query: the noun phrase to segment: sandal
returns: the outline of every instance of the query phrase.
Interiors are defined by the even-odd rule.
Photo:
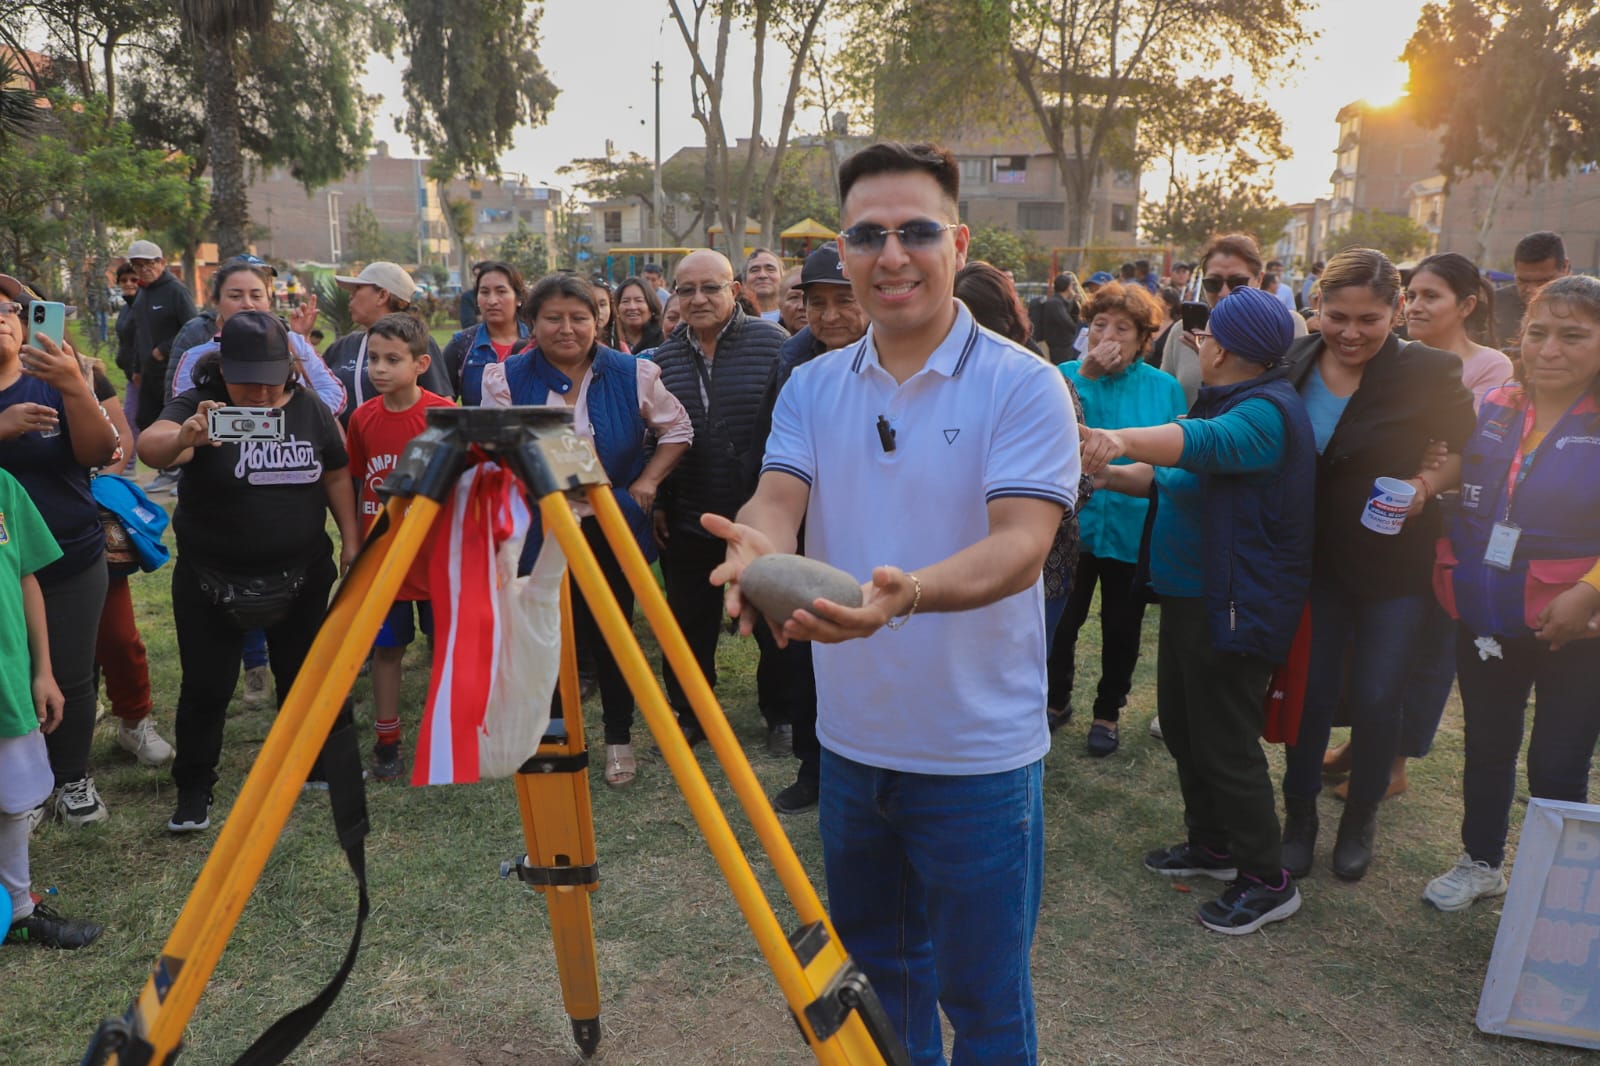
[[[633,782],[637,773],[637,763],[630,744],[613,745],[606,744],[606,762],[605,781],[607,786],[614,789],[624,788]]]

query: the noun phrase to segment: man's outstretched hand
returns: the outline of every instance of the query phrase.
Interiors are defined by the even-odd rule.
[[[728,615],[738,621],[740,634],[748,636],[753,633],[757,612],[753,610],[746,611],[738,583],[746,567],[760,556],[774,553],[776,548],[767,536],[751,526],[736,523],[720,515],[706,513],[701,516],[701,525],[711,534],[726,542],[726,560],[710,573],[710,583],[719,586],[726,585],[725,604]],[[781,637],[779,627],[775,624],[772,628],[775,635]]]

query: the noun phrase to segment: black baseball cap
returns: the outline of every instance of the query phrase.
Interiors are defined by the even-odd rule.
[[[807,256],[802,266],[799,284],[802,290],[815,283],[850,285],[849,280],[843,275],[841,262],[836,242],[829,241],[821,245]]]
[[[289,378],[291,363],[287,329],[277,317],[262,311],[248,310],[235,313],[227,319],[220,336],[220,360],[223,380],[235,384],[285,385]]]

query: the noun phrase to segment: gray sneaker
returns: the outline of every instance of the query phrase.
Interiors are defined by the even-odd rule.
[[[64,824],[79,827],[104,821],[108,818],[109,814],[96,788],[92,777],[86,777],[63,785],[55,797],[54,810]]]
[[[271,679],[268,665],[247,668],[244,673],[243,702],[248,706],[257,707],[266,705],[270,698]]]
[[[173,491],[177,489],[179,482],[179,477],[176,473],[161,472],[148,484],[143,489],[148,494],[159,494]]]
[[[1455,912],[1467,909],[1478,899],[1503,896],[1509,889],[1503,873],[1503,867],[1490,867],[1485,861],[1473,861],[1469,855],[1463,854],[1452,869],[1429,882],[1423,895],[1424,900],[1441,911]]]
[[[173,759],[174,753],[172,746],[157,733],[152,718],[147,716],[130,724],[125,722],[120,725],[117,740],[120,747],[133,754],[140,764],[147,767],[157,767]]]

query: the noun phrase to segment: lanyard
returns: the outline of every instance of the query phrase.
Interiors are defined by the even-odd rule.
[[[1533,428],[1535,420],[1535,402],[1530,394],[1527,407],[1523,415],[1523,422],[1518,447],[1513,457],[1508,473],[1506,500],[1503,520],[1508,523],[1514,496],[1529,475],[1536,460],[1545,451],[1544,445],[1565,419],[1583,400],[1583,396],[1575,401],[1545,436],[1538,445],[1524,454],[1523,445]]]
[[[362,387],[362,378],[364,374],[367,357],[368,333],[363,330],[355,366],[353,385],[356,396],[356,408],[360,407],[364,401],[364,391]]]

